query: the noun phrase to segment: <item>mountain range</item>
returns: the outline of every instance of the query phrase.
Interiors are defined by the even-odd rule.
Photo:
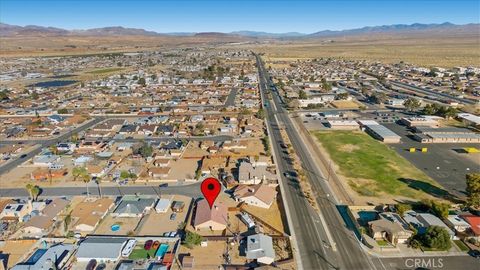
[[[219,37],[227,37],[232,36],[252,38],[289,39],[317,38],[372,34],[420,33],[429,31],[445,33],[446,32],[465,32],[477,34],[480,32],[480,24],[473,24],[458,25],[447,22],[439,24],[422,24],[418,23],[410,24],[400,24],[376,26],[369,26],[360,28],[344,30],[324,30],[309,34],[295,32],[281,33],[273,33],[254,31],[236,31],[227,33],[215,32],[201,32],[199,33],[193,32],[160,33],[136,28],[126,28],[121,26],[117,26],[79,30],[69,30],[53,27],[48,27],[33,25],[22,26],[0,23],[0,37],[44,36],[191,36],[208,37],[212,36]]]

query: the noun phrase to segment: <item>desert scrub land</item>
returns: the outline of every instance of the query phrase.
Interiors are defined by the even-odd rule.
[[[331,158],[338,167],[338,172],[347,179],[349,185],[360,195],[370,197],[380,197],[387,194],[411,198],[416,200],[429,197],[428,194],[433,190],[437,190],[442,189],[435,181],[419,170],[398,154],[386,145],[372,138],[367,134],[357,131],[319,131],[311,133],[318,140],[327,151]],[[408,185],[413,181],[416,185],[415,188]]]
[[[439,66],[440,67],[450,68],[456,66],[469,66],[476,65],[480,59],[480,48],[478,45],[478,37],[472,36],[467,37],[426,38],[414,37],[403,38],[395,37],[391,39],[374,37],[367,39],[351,39],[343,40],[339,38],[332,38],[333,42],[317,41],[313,41],[282,43],[276,43],[254,47],[254,50],[265,54],[265,58],[266,62],[274,67],[277,61],[295,61],[300,59],[329,57],[355,60],[380,61],[386,63],[397,63],[401,61],[416,65],[427,67]]]

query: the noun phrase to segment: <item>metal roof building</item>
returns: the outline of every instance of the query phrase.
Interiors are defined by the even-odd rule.
[[[369,120],[360,120],[359,122],[364,129],[369,134],[373,137],[383,142],[388,143],[399,143],[401,138],[401,137],[389,129],[375,121]]]
[[[128,240],[128,238],[118,237],[89,237],[80,243],[76,256],[78,261],[88,261],[92,259],[96,259],[98,261],[115,261],[119,259],[123,247]]]
[[[256,259],[259,263],[270,264],[274,262],[275,256],[275,252],[273,248],[273,242],[271,237],[267,235],[261,234],[254,234],[256,235],[251,235],[247,237],[247,242],[246,255],[247,259]]]

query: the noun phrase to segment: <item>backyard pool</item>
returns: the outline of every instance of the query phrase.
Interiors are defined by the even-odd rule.
[[[120,230],[120,225],[118,224],[113,224],[111,227],[111,231],[115,232]]]
[[[169,246],[168,244],[163,244],[165,243],[161,244],[156,253],[155,252],[155,256],[159,258],[163,258],[163,257],[167,251]]]
[[[360,225],[365,226],[369,223],[368,222],[376,220],[378,217],[378,213],[375,211],[359,211],[358,213]]]
[[[25,263],[28,264],[32,264],[32,265],[36,263],[42,256],[47,250],[48,249],[37,249],[28,259]]]

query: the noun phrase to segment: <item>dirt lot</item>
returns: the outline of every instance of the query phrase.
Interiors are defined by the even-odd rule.
[[[157,213],[154,209],[144,218],[146,219],[143,223],[139,231],[138,230],[138,235],[161,235],[165,232],[177,231],[178,226],[182,221],[186,223],[188,209],[192,198],[176,195],[178,196],[172,196],[171,202],[176,201],[184,201],[185,205],[184,211],[180,213],[177,213],[175,220],[170,220],[170,215],[173,213],[170,207],[166,213]]]
[[[97,234],[102,235],[102,234],[109,235],[127,235],[130,233],[128,232],[133,232],[137,225],[140,220],[140,218],[120,217],[114,217],[110,215],[107,215],[101,222],[93,234]],[[120,229],[119,230],[115,232],[111,230],[111,226],[115,224],[119,224],[120,225]]]
[[[259,138],[254,138],[252,139],[246,140],[246,148],[244,149],[237,149],[234,151],[239,157],[242,156],[253,156],[260,155],[264,150],[263,144]]]
[[[172,161],[171,164],[171,170],[168,176],[168,179],[180,180],[187,179],[193,179],[195,176],[195,172],[198,166],[199,159],[183,159],[183,158],[176,161]]]
[[[31,250],[37,241],[38,240],[8,240],[6,241],[0,245],[0,253],[4,254],[8,254],[7,268],[9,269],[10,268],[19,262],[23,257],[25,255]]]
[[[30,180],[30,173],[31,173],[36,170],[36,168],[28,167],[17,167],[12,170],[0,176],[0,184],[3,188],[12,187],[25,187],[27,183],[34,182]]]
[[[331,103],[333,107],[341,109],[358,109],[359,107],[359,106],[358,102],[354,101],[346,100],[336,100]]]
[[[195,269],[218,269],[218,267],[225,262],[223,258],[223,254],[226,250],[227,246],[226,242],[222,241],[207,241],[207,247],[203,247],[199,246],[189,249],[182,245],[179,251],[179,258],[189,254],[195,258]],[[237,244],[233,246],[228,246],[230,255],[232,260],[232,264],[244,264],[246,261],[246,257],[240,257],[239,252],[239,245]]]
[[[269,209],[266,209],[258,207],[246,205],[243,208],[247,211],[252,214],[257,218],[268,224],[277,230],[281,232],[284,232],[284,227],[281,214],[278,203],[278,198],[272,205]]]
[[[200,142],[191,141],[186,148],[182,156],[182,157],[187,159],[194,158],[200,159],[201,158],[209,154],[208,151],[207,151],[199,147]]]

